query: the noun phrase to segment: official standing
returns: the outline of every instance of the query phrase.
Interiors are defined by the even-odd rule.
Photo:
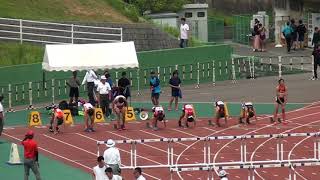
[[[185,18],[181,18],[180,33],[180,47],[183,48],[187,47],[188,45],[188,35],[189,27],[187,23],[186,25],[186,20]]]
[[[120,153],[118,149],[118,148],[115,147],[115,142],[111,139],[110,138],[107,142],[106,146],[109,148],[104,151],[104,157],[106,165],[112,168],[113,174],[118,175],[120,175],[121,174],[120,165],[121,164]]]
[[[24,169],[25,171],[24,176],[24,180],[28,180],[29,178],[29,173],[30,169],[32,170],[36,178],[36,180],[41,180],[40,176],[38,158],[38,150],[37,143],[34,139],[33,141],[34,134],[31,130],[27,132],[23,141],[22,140],[22,144],[24,148]]]
[[[91,103],[94,107],[96,102],[95,103],[94,92],[94,86],[95,86],[94,82],[97,78],[97,76],[93,70],[88,70],[86,73],[86,74],[82,82],[82,84],[83,86],[86,82],[87,88],[89,101],[90,105]]]
[[[119,79],[118,83],[119,91],[120,95],[123,95],[127,100],[129,96],[130,97],[131,97],[130,88],[130,81],[126,76],[126,72],[122,72],[122,78]]]
[[[77,71],[73,71],[73,75],[66,84],[70,87],[69,98],[70,96],[69,104],[72,104],[73,100],[74,97],[74,102],[76,103],[78,102],[79,94],[79,90],[80,82],[78,78],[77,77]]]
[[[112,97],[111,88],[108,82],[106,82],[107,78],[105,76],[101,76],[101,81],[98,85],[97,89],[99,96],[99,104],[102,109],[104,115],[106,115],[108,117],[110,114],[109,105]]]
[[[149,74],[151,75],[150,80],[151,97],[152,102],[154,106],[155,106],[159,105],[159,99],[161,91],[160,85],[160,81],[158,77],[156,75],[154,71],[153,71]]]
[[[4,124],[4,109],[2,103],[3,97],[4,99],[3,95],[0,95],[0,137],[1,135],[3,130]]]

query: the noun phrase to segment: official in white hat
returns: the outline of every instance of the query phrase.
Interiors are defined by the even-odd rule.
[[[114,140],[110,139],[109,138],[106,142],[107,149],[104,152],[104,156],[103,154],[104,160],[107,166],[111,167],[113,170],[113,174],[118,175],[122,174],[121,173],[120,165],[121,163],[120,153],[118,149],[115,146],[116,144]]]
[[[229,174],[224,170],[220,170],[218,174],[221,180],[228,180],[227,175]]]

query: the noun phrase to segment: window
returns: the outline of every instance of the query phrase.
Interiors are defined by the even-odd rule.
[[[198,12],[197,15],[199,17],[205,17],[205,12]]]
[[[287,8],[287,4],[286,1],[288,0],[275,0],[275,8],[283,9],[287,9],[286,6]]]
[[[185,14],[185,18],[191,18],[192,16],[192,12],[186,12]]]

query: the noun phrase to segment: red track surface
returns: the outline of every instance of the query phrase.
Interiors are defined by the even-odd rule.
[[[225,128],[207,127],[207,119],[203,119],[198,123],[196,128],[185,129],[177,128],[177,121],[169,121],[167,128],[156,131],[146,129],[144,123],[132,123],[128,124],[128,130],[119,132],[112,129],[112,125],[97,125],[97,132],[93,133],[84,133],[81,125],[66,128],[62,134],[54,135],[47,132],[47,129],[34,128],[36,135],[36,140],[39,142],[40,152],[53,158],[91,173],[91,168],[96,165],[96,159],[97,149],[96,140],[119,139],[145,139],[167,137],[167,138],[182,137],[232,135],[267,134],[309,132],[319,132],[320,122],[320,105],[314,105],[299,110],[287,113],[287,117],[290,123],[287,125],[270,125],[268,117],[260,117],[258,121],[255,125],[243,126],[238,126],[236,118],[229,120],[229,127]],[[144,165],[167,164],[167,143],[150,143],[137,145],[137,165]],[[211,141],[211,162],[231,162],[240,160],[240,140],[219,140],[215,141]],[[313,158],[313,143],[314,137],[291,137],[284,140],[284,159],[288,159]],[[272,160],[276,159],[276,139],[249,139],[247,142],[247,160]],[[182,142],[174,144],[174,163],[199,163],[203,162],[203,142],[198,141],[196,142]],[[256,179],[284,179],[288,178],[289,168],[265,168],[263,169],[256,169]],[[309,179],[311,180],[320,179],[320,171],[319,167],[301,167],[296,169],[298,179]],[[147,179],[161,179],[166,180],[170,179],[170,174],[167,168],[158,168],[156,169],[144,169],[144,173]],[[174,173],[173,179],[184,179],[188,180],[201,179],[207,179],[207,172],[196,171],[188,172]],[[7,129],[3,135],[14,142],[23,139],[26,128]],[[126,144],[118,144],[117,146],[120,150],[122,162],[125,166],[130,166],[130,146]],[[242,180],[247,179],[248,170],[228,170],[230,179],[238,179]],[[123,176],[127,179],[133,179],[131,170],[123,170]],[[103,151],[105,146],[100,146]]]

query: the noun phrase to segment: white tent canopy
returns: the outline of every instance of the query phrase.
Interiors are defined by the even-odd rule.
[[[43,59],[42,68],[47,71],[65,71],[86,70],[91,69],[95,70],[100,69],[128,68],[135,68],[139,66],[135,48],[134,42],[120,42],[118,43],[110,43],[88,44],[80,44],[46,45],[45,53]]]

